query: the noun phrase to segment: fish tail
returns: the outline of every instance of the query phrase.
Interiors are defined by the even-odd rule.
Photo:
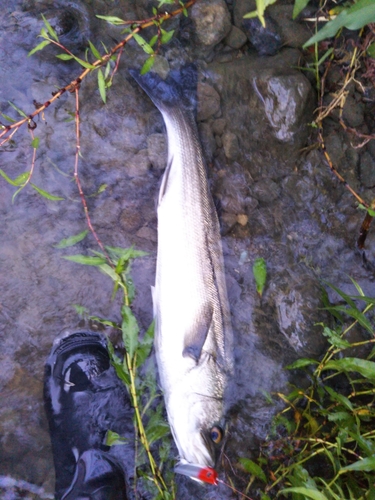
[[[178,70],[174,70],[169,73],[166,79],[162,79],[157,73],[151,71],[143,75],[140,74],[138,70],[131,69],[130,74],[148,95],[157,107],[161,110],[178,106],[195,112],[197,101],[196,93],[197,85],[197,69],[195,64],[189,64],[182,67]]]

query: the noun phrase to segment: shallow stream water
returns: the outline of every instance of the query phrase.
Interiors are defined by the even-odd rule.
[[[230,405],[231,431],[227,449],[228,458],[251,457],[266,434],[271,419],[277,408],[268,403],[262,392],[286,391],[289,375],[282,367],[301,356],[318,356],[325,346],[318,323],[328,319],[322,309],[320,279],[328,281],[347,292],[354,292],[349,276],[359,282],[367,295],[374,296],[374,234],[369,233],[365,256],[355,248],[362,217],[352,196],[334,178],[317,150],[300,152],[308,138],[316,96],[308,79],[296,69],[301,55],[297,48],[285,46],[275,56],[260,56],[247,43],[236,49],[224,42],[211,47],[201,41],[187,21],[172,20],[176,39],[165,47],[157,63],[161,69],[194,60],[199,68],[198,121],[213,193],[219,207],[229,296],[235,337],[236,369]],[[54,476],[47,422],[43,410],[42,387],[44,362],[57,335],[82,324],[73,304],[84,306],[91,314],[119,322],[120,300],[111,300],[112,282],[97,270],[62,259],[64,255],[98,249],[91,234],[76,247],[59,250],[54,247],[62,239],[82,232],[87,226],[73,174],[75,149],[74,96],[67,92],[37,120],[35,134],[40,140],[32,183],[63,200],[50,202],[28,186],[11,202],[16,189],[0,177],[0,477],[7,476],[41,487],[52,497]],[[93,75],[85,80],[80,89],[81,142],[80,177],[94,226],[104,245],[145,250],[149,255],[134,262],[132,273],[137,292],[133,310],[144,330],[152,320],[151,286],[154,282],[157,236],[155,201],[166,158],[164,126],[159,112],[129,77],[128,68],[141,65],[145,55],[133,41],[126,47],[105,106],[101,100]],[[0,112],[19,119],[9,101],[29,114],[34,108],[33,101],[42,103],[81,73],[77,63],[58,60],[52,46],[27,58],[28,52],[41,40],[36,38],[42,27],[41,12],[56,26],[62,42],[82,58],[88,38],[99,48],[101,40],[109,47],[121,38],[120,29],[95,18],[95,14],[114,15],[127,19],[142,19],[149,7],[145,1],[105,0],[57,2],[7,0],[0,14]],[[0,168],[13,179],[30,168],[32,160],[31,136],[26,129],[19,131],[0,154]],[[181,479],[179,498],[231,498],[229,489],[203,488]],[[269,273],[262,298],[257,295],[251,268],[256,257],[264,257]],[[361,192],[369,194],[371,186],[363,186],[358,176],[360,160],[347,170]],[[3,488],[4,498],[20,498],[8,488]],[[232,15],[236,6],[228,1],[228,10]]]

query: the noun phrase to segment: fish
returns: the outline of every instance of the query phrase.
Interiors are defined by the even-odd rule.
[[[209,187],[206,168],[195,119],[197,79],[197,68],[191,64],[171,73],[163,80],[157,73],[151,72],[141,75],[135,70],[131,70],[131,75],[151,99],[162,115],[167,130],[168,148],[168,160],[161,182],[157,204],[158,240],[155,285],[152,291],[155,322],[155,352],[160,382],[164,397],[168,420],[179,455],[180,464],[193,464],[205,467],[214,467],[224,440],[225,417],[224,395],[233,371],[232,345],[233,338],[225,275],[219,220]]]

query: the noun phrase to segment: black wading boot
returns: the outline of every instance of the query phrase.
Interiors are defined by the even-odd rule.
[[[56,477],[55,496],[56,500],[127,500],[124,468],[108,446],[104,444],[107,430],[111,430],[122,434],[132,428],[131,410],[126,390],[110,363],[105,340],[100,334],[81,330],[56,341],[45,366],[44,392],[45,406],[49,423]]]

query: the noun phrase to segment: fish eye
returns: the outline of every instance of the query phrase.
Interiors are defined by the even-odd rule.
[[[216,426],[213,426],[210,431],[210,437],[212,441],[216,444],[218,444],[222,441],[223,435],[223,431],[220,427]]]

